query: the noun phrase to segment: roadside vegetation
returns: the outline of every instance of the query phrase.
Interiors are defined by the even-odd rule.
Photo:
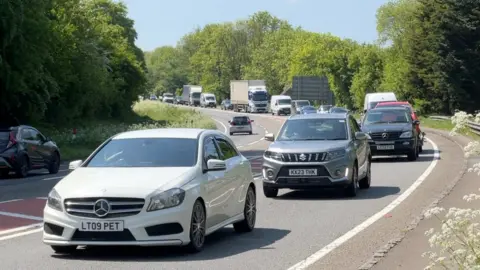
[[[424,253],[423,256],[429,259],[431,263],[424,269],[479,269],[480,261],[480,209],[464,209],[453,207],[449,209],[445,209],[440,207],[435,207],[425,212],[425,218],[435,218],[440,222],[441,227],[436,229],[432,228],[424,233],[429,239],[431,250]],[[460,111],[453,116],[451,122],[453,126],[450,135],[455,136],[468,130],[467,123],[469,121],[480,123],[480,114],[474,115]],[[480,144],[478,139],[469,143],[464,149],[465,155],[467,158],[480,155]],[[480,200],[480,195],[472,192],[471,194],[467,194],[462,198],[468,202]],[[473,167],[468,169],[468,173],[475,173],[480,176],[480,162],[473,165]]]
[[[127,131],[158,128],[175,128],[180,127],[193,128],[216,129],[216,125],[211,118],[191,109],[178,107],[155,101],[138,101],[133,106],[133,111],[129,118],[127,118],[122,121],[103,121],[81,123],[77,126],[72,123],[71,127],[58,129],[51,126],[43,126],[38,129],[51,137],[58,145],[61,151],[63,160],[85,159],[96,148],[103,142],[110,137],[116,134]],[[72,134],[76,128],[76,135]]]

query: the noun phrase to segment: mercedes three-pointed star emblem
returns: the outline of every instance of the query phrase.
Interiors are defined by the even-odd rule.
[[[99,217],[103,217],[107,216],[110,211],[110,205],[108,201],[104,199],[100,199],[96,201],[93,207],[94,213]]]

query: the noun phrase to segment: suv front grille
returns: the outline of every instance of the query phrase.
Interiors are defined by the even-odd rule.
[[[96,218],[100,218],[95,214],[94,209],[95,202],[100,199],[104,199],[108,201],[110,206],[110,210],[108,214],[102,218],[116,218],[130,216],[135,215],[141,212],[145,203],[145,199],[135,198],[120,198],[98,197],[93,198],[74,198],[66,199],[64,203],[66,211],[68,214],[81,217]]]
[[[326,153],[324,152],[322,153],[283,153],[282,156],[282,161],[285,162],[320,162],[324,161],[326,157]]]
[[[384,141],[394,140],[398,139],[402,133],[403,132],[373,132],[375,133],[371,133],[370,136],[373,140],[386,140]],[[382,134],[386,134],[386,136],[384,139],[384,135]]]

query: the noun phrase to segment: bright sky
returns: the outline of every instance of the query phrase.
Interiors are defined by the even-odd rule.
[[[376,27],[376,9],[389,0],[258,0],[176,0],[172,1],[154,0],[122,0],[129,7],[129,16],[135,20],[135,26],[138,33],[137,45],[144,50],[150,51],[157,47],[165,45],[175,45],[182,36],[191,31],[197,26],[203,26],[210,23],[233,21],[240,19],[244,19],[258,11],[266,11],[275,16],[288,21],[295,26],[300,26],[306,30],[317,32],[329,32],[343,38],[350,38],[362,42],[372,42],[377,38]]]

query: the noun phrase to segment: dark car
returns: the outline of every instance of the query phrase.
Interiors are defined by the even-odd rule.
[[[0,128],[0,177],[6,177],[11,171],[15,172],[18,177],[26,177],[30,170],[43,169],[48,169],[50,174],[55,174],[59,171],[60,163],[60,152],[58,147],[52,140],[45,136],[36,129],[30,126],[21,125],[16,127]]]
[[[317,113],[317,109],[315,107],[311,106],[304,106],[300,108],[300,114],[308,114]]]
[[[362,121],[362,130],[370,136],[369,142],[371,150],[373,156],[407,155],[409,161],[415,161],[419,155],[420,142],[416,127],[420,122],[417,120],[413,120],[408,109],[404,107],[385,107],[372,109],[367,112]]]
[[[348,113],[349,111],[348,109],[341,107],[332,107],[331,109],[330,107],[329,113]]]
[[[223,100],[221,103],[221,106],[220,106],[222,110],[231,110],[233,109],[233,105],[230,100],[226,99],[227,100]]]

